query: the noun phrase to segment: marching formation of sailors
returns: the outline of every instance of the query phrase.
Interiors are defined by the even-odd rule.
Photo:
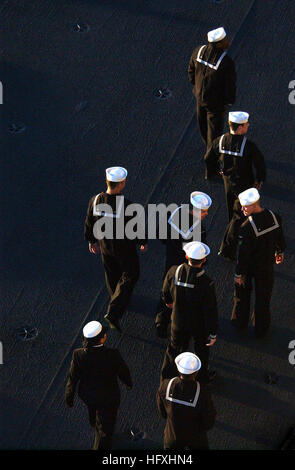
[[[261,207],[259,192],[266,177],[264,157],[256,144],[246,137],[249,126],[249,113],[231,110],[228,115],[229,132],[223,134],[224,116],[236,98],[236,75],[234,61],[226,54],[230,43],[223,27],[208,32],[208,44],[195,48],[189,61],[188,73],[197,102],[197,117],[202,138],[206,145],[205,164],[205,180],[219,175],[223,177],[228,214],[228,222],[218,254],[236,262],[234,281],[234,302],[231,320],[233,326],[241,330],[247,329],[249,323],[252,283],[255,283],[255,304],[252,320],[257,338],[265,335],[270,325],[270,303],[274,279],[273,265],[283,263],[285,246],[281,217],[269,209]],[[212,203],[211,197],[204,192],[195,191],[191,193],[189,205],[179,205],[167,219],[167,237],[164,241],[166,254],[165,272],[155,320],[157,335],[161,338],[167,338],[168,325],[170,324],[170,334],[161,369],[160,385],[156,397],[159,413],[166,421],[164,436],[164,449],[209,449],[206,431],[214,425],[216,413],[208,386],[215,373],[208,368],[210,348],[216,343],[218,323],[218,308],[214,281],[205,273],[205,264],[210,252],[203,223]],[[89,251],[94,254],[100,253],[110,298],[105,320],[109,327],[121,333],[120,321],[125,311],[140,273],[138,250],[146,252],[148,240],[141,236],[130,240],[126,235],[116,238],[116,225],[123,216],[124,228],[131,219],[125,211],[132,203],[122,195],[127,180],[127,170],[121,166],[106,169],[107,190],[90,198],[84,229],[84,236],[89,245]],[[89,421],[95,432],[94,449],[110,449],[120,400],[119,380],[129,389],[133,387],[129,369],[118,350],[105,347],[107,328],[97,321],[93,321],[84,326],[82,348],[74,350],[66,387],[66,402],[69,407],[73,406],[75,390],[79,382],[78,395],[88,407]],[[113,224],[112,236],[95,237],[96,224],[100,221],[107,221]],[[185,232],[179,225],[179,212],[187,210],[190,229]],[[200,236],[199,241],[191,241],[192,233],[197,226]],[[187,351],[192,338],[195,354]],[[111,212],[101,209],[110,206]]]

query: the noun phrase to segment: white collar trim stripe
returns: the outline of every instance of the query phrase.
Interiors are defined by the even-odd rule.
[[[234,152],[227,150],[223,149],[222,146],[223,141],[225,134],[221,136],[219,143],[219,153],[227,154],[237,156],[243,156],[244,149],[247,139],[248,138],[244,137],[241,145],[240,152]]]
[[[273,226],[261,231],[260,229],[257,229],[257,227],[252,217],[253,216],[249,216],[249,220],[255,233],[256,237],[258,237],[276,229],[277,228],[279,228],[279,224],[273,212],[268,209],[272,216],[274,221],[274,225]]]
[[[110,213],[106,213],[103,211],[96,210],[96,205],[97,199],[100,194],[98,194],[95,199],[93,205],[93,215],[96,216],[102,216],[114,218],[119,218],[121,214],[121,211],[123,206],[124,200],[124,196],[120,196],[120,200],[119,204],[118,211],[116,214]]]
[[[216,64],[217,65],[214,65],[202,60],[201,56],[200,58],[201,53],[206,46],[207,45],[205,45],[201,47],[198,53],[197,59],[196,59],[198,62],[203,64],[215,70],[216,70],[219,68],[220,64],[222,61],[224,57],[227,53],[226,51],[223,52]]]
[[[177,267],[175,274],[175,285],[176,285],[189,288],[194,288],[195,286],[194,284],[186,283],[184,283],[180,281],[181,277],[180,269],[185,265],[183,264]],[[205,271],[203,270],[198,273],[197,273],[196,277],[199,277],[203,275]],[[179,274],[180,272],[180,276]]]
[[[197,388],[195,396],[193,400],[189,401],[179,400],[172,397],[172,392],[170,395],[170,390],[172,383],[177,377],[175,377],[171,379],[167,387],[166,394],[166,400],[183,405],[193,407],[195,407],[198,401],[199,396],[200,392],[200,386],[199,382],[195,382],[197,383]]]

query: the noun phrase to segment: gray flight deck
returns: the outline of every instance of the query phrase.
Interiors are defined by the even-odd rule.
[[[94,319],[103,320],[108,300],[100,259],[90,254],[83,238],[83,225],[89,197],[105,189],[105,167],[123,165],[129,172],[125,196],[141,204],[188,202],[191,190],[201,190],[209,193],[213,201],[206,224],[211,252],[206,270],[216,281],[220,316],[218,340],[211,354],[211,362],[218,375],[212,389],[218,420],[209,435],[211,449],[276,449],[295,420],[294,366],[288,362],[290,340],[295,340],[295,210],[295,171],[294,106],[289,101],[289,83],[295,79],[294,45],[295,41],[295,5],[293,0],[256,0],[137,0],[3,0],[0,5],[1,57],[0,79],[3,85],[1,156],[1,319],[0,340],[3,346],[3,363],[0,367],[1,387],[1,449],[90,449],[94,434],[88,423],[86,408],[77,398],[73,409],[65,408],[64,387],[73,349],[81,344],[81,331],[86,322]],[[267,166],[267,180],[262,190],[262,205],[281,213],[287,242],[286,261],[275,269],[275,284],[272,301],[272,324],[267,338],[257,341],[251,327],[243,337],[230,327],[233,290],[233,265],[216,255],[226,222],[225,196],[221,181],[207,183],[204,179],[204,147],[197,128],[194,99],[187,75],[188,60],[195,46],[206,42],[206,31],[223,25],[233,39],[230,53],[235,60],[238,75],[236,109],[250,112],[250,136],[264,153]],[[141,276],[123,321],[124,333],[121,338],[112,330],[108,336],[107,345],[119,348],[132,373],[135,387],[128,393],[123,388],[114,444],[116,448],[161,449],[164,423],[157,413],[155,398],[166,341],[155,337],[154,316],[161,287],[164,265],[164,246],[158,241],[152,241],[146,254],[141,254]],[[38,337],[24,342],[18,335],[18,327],[38,328]],[[135,444],[127,438],[131,427],[147,432],[146,439]],[[171,92],[167,98],[157,99],[157,90],[165,88]],[[272,385],[265,381],[266,374],[277,374]]]

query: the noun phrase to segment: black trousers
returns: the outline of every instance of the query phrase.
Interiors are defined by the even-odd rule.
[[[228,221],[232,220],[233,215],[234,207],[237,201],[239,203],[238,195],[241,191],[234,186],[228,181],[227,177],[223,177],[224,186],[226,199],[228,215]]]
[[[167,240],[166,245],[166,256],[165,273],[163,277],[163,282],[168,271],[172,266],[177,265],[177,266],[185,262],[186,262],[185,253],[182,249],[182,242],[178,243],[172,242],[174,241]],[[163,298],[163,293],[161,292],[159,301],[157,306],[157,310],[155,322],[156,326],[160,325],[163,328],[167,328],[171,318],[172,309],[169,309],[166,305]]]
[[[131,257],[114,257],[106,254],[102,254],[102,262],[104,267],[106,283],[110,296],[110,300],[107,313],[108,313],[110,318],[115,319],[120,319],[124,313],[127,307],[134,288],[139,276],[140,269],[139,268],[139,261],[137,253]]]
[[[226,256],[235,256],[237,248],[238,237],[241,225],[245,220],[246,218],[243,213],[241,209],[241,205],[238,198],[234,196],[231,192],[229,196],[233,202],[233,206],[230,209],[231,217],[225,231],[219,250]],[[229,209],[229,203],[228,206]]]
[[[88,409],[90,425],[94,428],[95,436],[94,441],[93,450],[106,449],[111,449],[112,443],[112,439],[115,427],[118,408],[118,406],[114,406],[114,408],[104,409],[99,409],[95,406],[87,405]]]
[[[168,308],[165,303],[163,298],[163,294],[161,293],[159,301],[157,305],[157,309],[155,323],[156,327],[160,327],[165,330],[168,326],[171,319],[171,317],[172,309]]]
[[[205,335],[199,335],[189,331],[179,331],[172,328],[170,342],[166,350],[161,370],[161,380],[174,377],[178,375],[178,371],[174,359],[175,361],[176,356],[188,350],[190,338],[192,337],[194,342],[194,348],[195,354],[201,359],[202,366],[198,374],[198,379],[206,381],[208,380],[209,347],[205,345],[208,341]]]
[[[235,326],[240,329],[246,329],[248,326],[250,314],[250,307],[252,286],[252,282],[254,281],[255,289],[255,301],[254,310],[251,317],[252,323],[255,329],[255,335],[258,337],[265,335],[270,325],[271,320],[270,305],[274,279],[273,268],[271,265],[267,270],[253,272],[249,272],[245,277],[245,286],[240,286],[236,284],[234,290],[234,302],[231,319]]]
[[[201,105],[197,102],[197,118],[200,131],[202,139],[206,145],[208,149],[214,139],[223,134],[224,121],[225,109],[208,109],[208,107]]]

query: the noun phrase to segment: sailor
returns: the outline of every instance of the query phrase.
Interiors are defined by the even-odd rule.
[[[256,188],[251,188],[239,194],[239,198],[242,210],[246,218],[245,222],[241,226],[239,238],[238,256],[234,280],[235,287],[234,292],[234,304],[232,314],[232,324],[239,329],[247,329],[249,320],[252,283],[254,280],[255,290],[255,303],[252,318],[252,322],[255,329],[255,334],[258,338],[266,334],[271,322],[270,304],[274,279],[274,271],[273,267],[274,263],[281,264],[284,259],[285,242],[282,227],[281,217],[270,210],[260,206],[260,195]]]
[[[188,74],[190,82],[193,86],[193,92],[197,101],[197,117],[201,135],[203,140],[207,147],[212,143],[214,139],[222,134],[224,117],[227,110],[235,101],[236,91],[236,74],[234,62],[227,53],[230,43],[223,26],[214,30],[208,32],[208,45],[199,46],[193,51],[188,68]]]
[[[266,171],[264,157],[257,145],[246,137],[249,126],[249,113],[241,111],[229,112],[229,132],[215,139],[205,155],[206,171],[206,178],[210,179],[219,174],[223,176],[227,205],[229,222],[226,228],[224,236],[219,250],[219,254],[231,259],[235,258],[237,243],[237,238],[241,224],[245,219],[242,212],[238,197],[238,194],[250,187],[255,187],[260,190],[266,177]]]
[[[132,203],[121,194],[126,184],[127,170],[122,167],[112,167],[106,169],[106,176],[107,190],[91,198],[88,207],[84,228],[84,236],[89,244],[89,251],[94,254],[101,252],[101,258],[105,273],[106,284],[110,295],[110,300],[107,313],[104,317],[111,328],[114,328],[121,333],[121,329],[119,321],[126,309],[133,290],[138,279],[140,270],[137,249],[137,244],[139,244],[141,253],[147,251],[147,243],[144,237],[139,237],[132,239],[128,238],[125,228],[131,218],[125,215],[127,207]],[[96,221],[100,221],[99,229]]]
[[[108,330],[97,321],[91,321],[83,327],[83,347],[74,350],[68,376],[65,393],[66,403],[68,407],[73,407],[76,387],[79,382],[78,393],[81,400],[87,405],[90,425],[95,429],[94,450],[101,449],[111,449],[112,443],[112,438],[115,426],[117,414],[120,402],[120,390],[118,382],[118,377],[129,391],[132,387],[132,381],[129,369],[118,350],[108,348],[104,345],[106,340],[106,331]]]
[[[167,239],[161,240],[166,245],[166,251],[165,276],[171,266],[181,264],[185,262],[185,253],[182,246],[193,239],[206,243],[206,231],[202,222],[208,214],[212,201],[209,195],[200,191],[195,191],[190,194],[190,205],[184,204],[179,205],[172,213],[168,220]],[[167,329],[171,316],[171,309],[167,308],[163,299],[163,295],[161,292],[160,300],[157,307],[157,311],[155,323],[158,337],[163,338],[167,338]],[[185,218],[183,216],[184,211],[189,211],[189,227],[184,228],[182,223]]]
[[[210,393],[206,384],[198,381],[198,374],[201,368],[201,361],[196,355],[190,352],[184,352],[175,358],[178,375],[171,378],[170,377],[162,381],[156,395],[158,410],[162,417],[166,420],[166,424],[164,432],[164,449],[209,449],[207,431],[213,427],[216,415],[216,411]]]
[[[216,342],[218,314],[214,282],[205,273],[203,266],[210,251],[209,247],[204,243],[195,241],[185,244],[184,249],[188,263],[184,263],[178,266],[174,266],[170,268],[165,278],[163,286],[163,297],[167,307],[172,308],[171,325],[171,337],[165,355],[162,367],[161,376],[164,379],[170,376],[174,360],[176,356],[187,349],[191,338],[193,338],[195,352],[200,358],[202,362],[202,370],[200,375],[203,380],[208,381],[211,379],[208,373],[209,350]]]

